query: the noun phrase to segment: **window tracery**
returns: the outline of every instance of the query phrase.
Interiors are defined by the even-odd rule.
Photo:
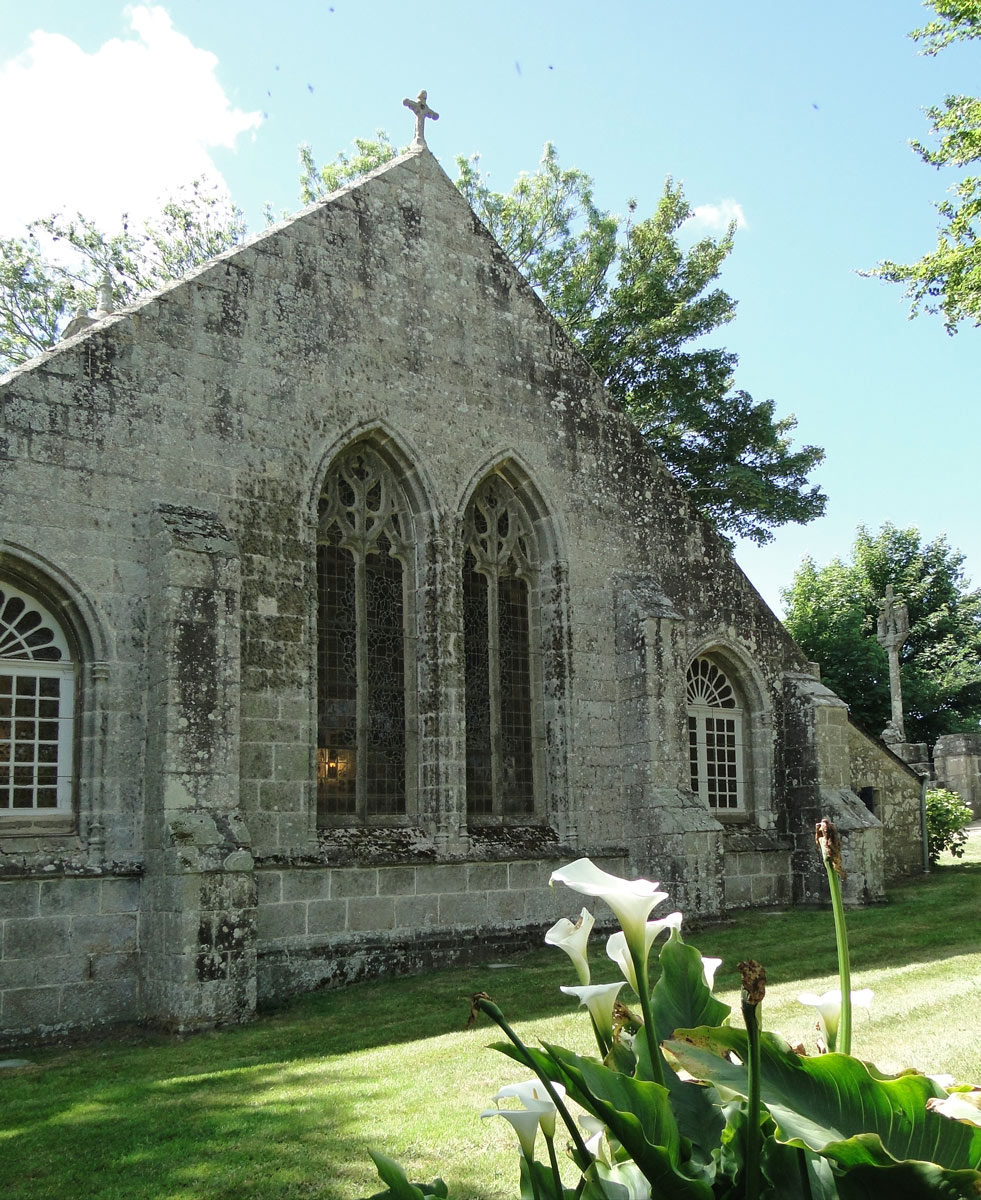
[[[412,639],[406,636],[408,609],[406,600],[412,568],[411,520],[405,497],[391,469],[371,446],[360,444],[347,451],[327,475],[319,506],[318,559],[318,813],[327,820],[404,817],[408,810],[407,782],[408,718],[406,681],[411,677],[408,662]]]
[[[501,477],[493,474],[481,485],[467,509],[464,520],[463,599],[466,706],[466,774],[468,814],[473,818],[528,817],[535,811],[533,626],[531,600],[538,587],[538,567],[533,533],[528,516],[511,486]]]

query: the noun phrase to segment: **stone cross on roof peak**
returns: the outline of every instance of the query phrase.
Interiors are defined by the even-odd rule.
[[[426,147],[424,125],[425,119],[439,120],[439,114],[429,107],[427,103],[427,94],[426,90],[421,90],[416,100],[412,100],[407,98],[403,100],[403,105],[412,110],[415,115],[415,132],[411,148],[416,149]]]

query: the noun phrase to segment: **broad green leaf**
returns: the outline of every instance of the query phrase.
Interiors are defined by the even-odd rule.
[[[701,1179],[694,1179],[682,1173],[681,1141],[666,1089],[655,1083],[635,1079],[609,1070],[597,1061],[581,1057],[561,1048],[546,1044],[545,1049],[571,1096],[604,1123],[634,1161],[657,1195],[668,1200],[712,1200],[712,1188]]]
[[[701,954],[696,948],[685,943],[676,929],[672,931],[659,954],[661,974],[652,992],[651,1001],[654,1020],[659,1041],[669,1039],[677,1028],[691,1029],[700,1026],[721,1026],[730,1015],[730,1008],[715,997],[705,981]]]
[[[895,1200],[977,1200],[981,1186],[981,1176],[975,1171],[951,1171],[928,1162],[909,1161],[879,1166],[862,1164],[837,1177],[838,1195],[841,1200],[880,1200],[884,1197]]]
[[[926,1100],[944,1093],[928,1078],[912,1072],[890,1077],[849,1056],[838,1054],[804,1057],[797,1055],[785,1041],[770,1032],[761,1037],[761,1098],[775,1119],[779,1138],[830,1155],[835,1144],[849,1143],[837,1151],[844,1166],[881,1163],[871,1141],[856,1135],[876,1135],[891,1160],[916,1160],[956,1170],[976,1169],[981,1161],[981,1129],[953,1122],[926,1110]],[[738,1029],[703,1028],[679,1031],[667,1046],[689,1073],[745,1096],[747,1089],[746,1068],[733,1062],[726,1056],[733,1052],[744,1062],[748,1054],[746,1033]]]

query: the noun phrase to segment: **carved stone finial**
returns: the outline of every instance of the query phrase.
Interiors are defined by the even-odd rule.
[[[426,147],[424,124],[426,119],[438,120],[440,115],[427,105],[427,94],[426,90],[421,90],[416,100],[412,100],[407,98],[403,100],[403,105],[413,111],[415,115],[415,132],[412,144],[413,149]]]

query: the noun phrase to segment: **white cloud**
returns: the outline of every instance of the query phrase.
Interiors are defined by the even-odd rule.
[[[15,233],[28,220],[57,210],[80,211],[113,226],[123,211],[142,217],[159,209],[159,200],[200,175],[222,184],[209,152],[215,147],[234,147],[238,136],[259,125],[262,115],[234,109],[216,78],[217,58],[175,30],[164,7],[140,5],[125,10],[133,35],[108,40],[90,55],[64,35],[38,30],[32,33],[28,50],[0,65],[0,111],[9,115],[0,125],[0,159],[5,165],[6,184],[0,191],[0,233]]]
[[[716,204],[708,204],[696,206],[693,211],[693,222],[712,233],[724,233],[733,220],[738,228],[746,228],[747,222],[742,207],[738,202],[731,198],[725,198]]]

